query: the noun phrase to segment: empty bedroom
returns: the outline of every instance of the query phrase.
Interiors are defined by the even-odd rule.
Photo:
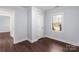
[[[0,6],[0,52],[79,52],[79,26],[77,25],[79,25],[78,21],[79,23],[79,6]]]

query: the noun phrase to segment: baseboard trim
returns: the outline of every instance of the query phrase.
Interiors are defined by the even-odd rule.
[[[35,40],[31,39],[33,40],[29,39],[27,40],[31,43],[35,43],[34,42],[38,41],[38,39],[33,39]]]
[[[44,36],[46,37],[57,40],[63,42],[76,46],[79,46],[79,43],[72,42],[70,41],[58,38],[46,35]]]
[[[32,40],[32,44],[33,43],[39,40],[39,38],[37,39]]]
[[[29,39],[27,40],[31,43],[33,43],[39,40],[41,38],[36,38],[38,39]]]
[[[28,40],[31,44],[32,42],[32,40],[28,38],[27,42]]]
[[[43,37],[46,37],[57,40],[63,42],[67,43],[72,45],[79,46],[79,43],[77,43],[66,40],[54,37],[46,35]],[[33,43],[39,40],[39,38],[37,39],[32,40],[27,38],[19,40],[16,41],[14,38],[14,44],[16,44],[23,41],[27,40],[31,43]]]
[[[14,40],[14,44],[20,43],[21,42],[27,40],[27,38],[23,39],[22,39],[15,41]]]

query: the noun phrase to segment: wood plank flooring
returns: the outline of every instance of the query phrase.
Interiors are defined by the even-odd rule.
[[[62,42],[57,41],[53,39],[48,38],[46,37],[47,38],[42,38],[40,39],[36,42],[31,44],[30,42],[26,41],[24,41],[20,43],[14,45],[14,48],[16,52],[79,52],[79,47],[75,46]]]
[[[31,43],[28,41],[27,40],[16,44],[13,44],[13,40],[11,36],[10,37],[10,32],[6,32],[4,33],[0,33],[0,52],[79,52],[79,47],[71,45],[72,44],[63,43],[65,42],[56,41],[56,40],[45,37],[46,38],[40,38],[37,42]]]
[[[11,36],[10,37],[10,32],[2,32],[4,33],[0,33],[0,52],[6,52],[9,51],[7,52],[13,51],[13,40]]]

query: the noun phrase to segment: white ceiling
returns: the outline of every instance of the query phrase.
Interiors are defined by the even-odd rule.
[[[58,6],[33,6],[36,7],[44,11],[46,11],[54,8]],[[30,6],[21,6],[26,8]]]
[[[34,6],[45,11],[55,8],[57,6]]]

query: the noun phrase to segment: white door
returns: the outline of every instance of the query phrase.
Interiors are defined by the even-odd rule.
[[[44,17],[43,13],[40,9],[34,8],[32,10],[32,39],[35,41],[39,40],[38,39],[43,37],[43,32],[44,28],[43,30],[44,25],[43,20],[44,22]]]
[[[39,38],[43,37],[44,25],[43,21],[44,19],[43,15],[41,14],[42,15],[38,15],[38,22],[37,20],[38,25],[38,29],[36,30],[38,30],[38,34],[37,34]]]

